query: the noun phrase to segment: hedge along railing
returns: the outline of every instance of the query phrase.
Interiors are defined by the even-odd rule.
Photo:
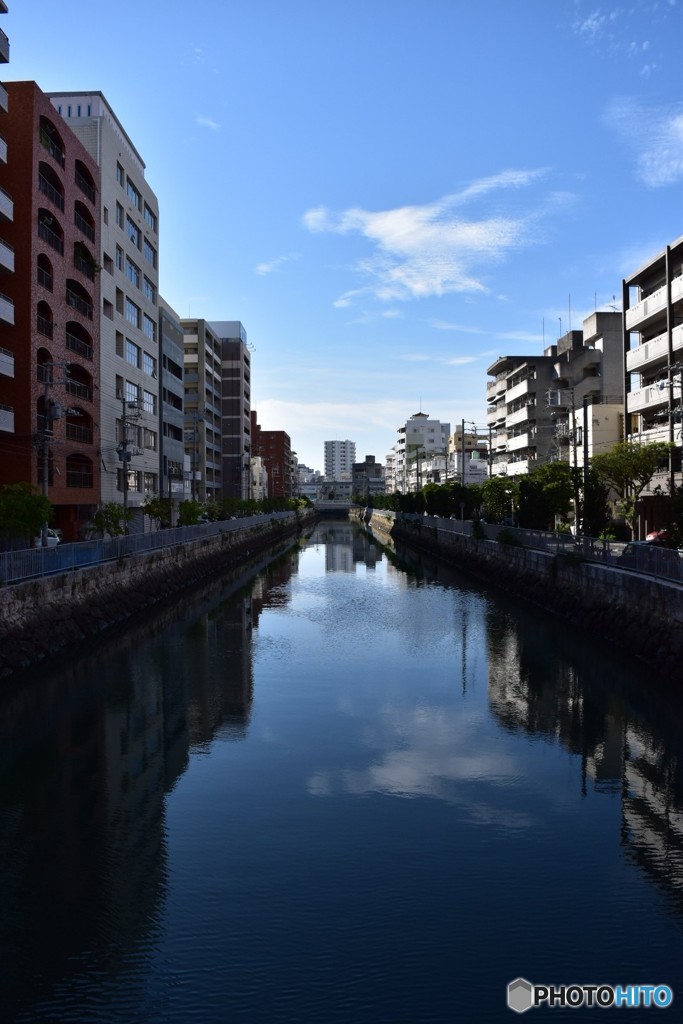
[[[296,513],[292,511],[284,511],[252,516],[234,520],[226,520],[193,526],[179,527],[142,534],[134,534],[106,539],[98,539],[68,544],[61,544],[53,548],[36,548],[11,551],[0,554],[0,584],[9,584],[33,578],[65,572],[116,560],[126,556],[142,554],[217,536],[226,533],[234,533],[275,522],[295,521]]]

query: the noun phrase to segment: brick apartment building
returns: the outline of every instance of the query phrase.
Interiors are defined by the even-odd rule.
[[[0,165],[0,185],[13,204],[13,219],[3,225],[2,239],[14,250],[14,273],[5,276],[1,290],[14,309],[14,324],[0,320],[0,346],[12,356],[13,376],[0,375],[0,405],[12,411],[0,428],[0,484],[27,481],[39,486],[48,496],[54,508],[54,524],[62,530],[66,540],[78,539],[81,526],[91,518],[100,498],[99,423],[96,388],[99,378],[99,225],[98,167],[34,82],[7,83],[8,109],[2,113],[2,132],[7,144],[7,162]]]
[[[268,482],[267,489],[268,498],[293,497],[293,468],[291,446],[291,439],[285,431],[272,431],[264,430],[258,425],[256,412],[251,410],[251,419],[252,456],[261,458],[266,469]]]

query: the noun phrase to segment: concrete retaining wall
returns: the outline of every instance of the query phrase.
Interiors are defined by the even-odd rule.
[[[243,564],[271,547],[275,553],[290,544],[302,527],[314,524],[315,516],[308,514],[291,520],[267,521],[262,525],[136,556],[127,556],[119,560],[6,587],[0,590],[0,679],[9,677],[49,658],[73,656],[99,636],[139,617],[168,600],[180,601],[193,587]]]
[[[683,587],[677,584],[578,559],[570,555],[558,555],[445,533],[438,533],[432,525],[398,520],[373,512],[368,528],[382,543],[397,544],[428,553],[441,562],[466,571],[476,577],[570,622],[581,631],[581,641],[585,642],[587,632],[613,643],[644,665],[649,673],[683,685]]]

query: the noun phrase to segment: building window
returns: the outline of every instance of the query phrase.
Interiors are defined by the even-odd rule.
[[[134,284],[138,288],[140,288],[141,276],[140,270],[134,262],[126,255],[126,276],[130,282]]]
[[[155,285],[145,276],[144,279],[144,294],[147,299],[154,304],[156,304],[157,298],[157,290]]]
[[[156,414],[157,408],[157,396],[149,391],[143,390],[143,408],[145,412]]]
[[[153,341],[156,341],[156,334],[157,326],[155,321],[145,314],[143,315],[143,330],[146,337]]]
[[[145,221],[150,228],[155,232],[157,231],[157,218],[153,211],[145,203],[144,210],[144,217]]]
[[[125,317],[131,324],[138,328],[140,327],[140,320],[141,312],[138,306],[126,297],[125,302]]]
[[[122,166],[117,162],[116,167],[116,177],[117,183],[123,187],[124,185],[124,170]]]
[[[122,205],[117,202],[116,207],[116,222],[117,226],[123,229],[124,225],[124,211]]]
[[[155,358],[145,351],[143,354],[143,369],[145,373],[155,378],[157,375],[157,362]]]
[[[126,189],[128,197],[131,202],[137,209],[141,209],[141,194],[128,177]]]
[[[116,267],[118,271],[123,271],[124,263],[124,254],[122,249],[117,244],[116,249]]]
[[[157,449],[157,433],[144,427],[144,447],[149,450],[156,451]]]
[[[157,260],[157,256],[156,251],[150,244],[146,238],[144,244],[143,251],[145,259],[150,263],[150,265],[156,268]]]
[[[108,217],[108,209],[105,207],[103,207],[103,220],[105,225],[108,225],[109,222]]]
[[[127,380],[125,382],[125,400],[129,403],[137,404],[139,400],[139,386]]]
[[[143,482],[144,494],[148,496],[156,494],[158,488],[157,479],[158,479],[157,474],[153,473],[145,472]]]
[[[137,248],[140,248],[141,233],[131,218],[127,216],[126,219],[126,233],[129,239],[135,244]]]
[[[141,351],[139,347],[129,339],[126,338],[125,345],[125,358],[128,363],[139,368]]]

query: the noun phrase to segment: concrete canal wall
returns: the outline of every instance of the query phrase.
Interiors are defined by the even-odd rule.
[[[612,643],[641,663],[647,672],[683,686],[683,587],[677,584],[564,555],[511,546],[452,533],[437,532],[432,521],[400,521],[374,511],[367,527],[383,544],[400,545],[429,554],[440,562],[468,572],[478,579],[520,598],[570,622],[577,630],[577,637],[583,644],[590,634]]]
[[[137,620],[145,613],[167,602],[188,599],[192,588],[249,561],[270,548],[276,552],[290,545],[302,528],[312,527],[316,517],[312,512],[287,520],[265,520],[263,525],[228,532],[159,550],[15,584],[0,589],[0,679],[7,679],[47,660],[76,655],[95,639],[116,628]]]

